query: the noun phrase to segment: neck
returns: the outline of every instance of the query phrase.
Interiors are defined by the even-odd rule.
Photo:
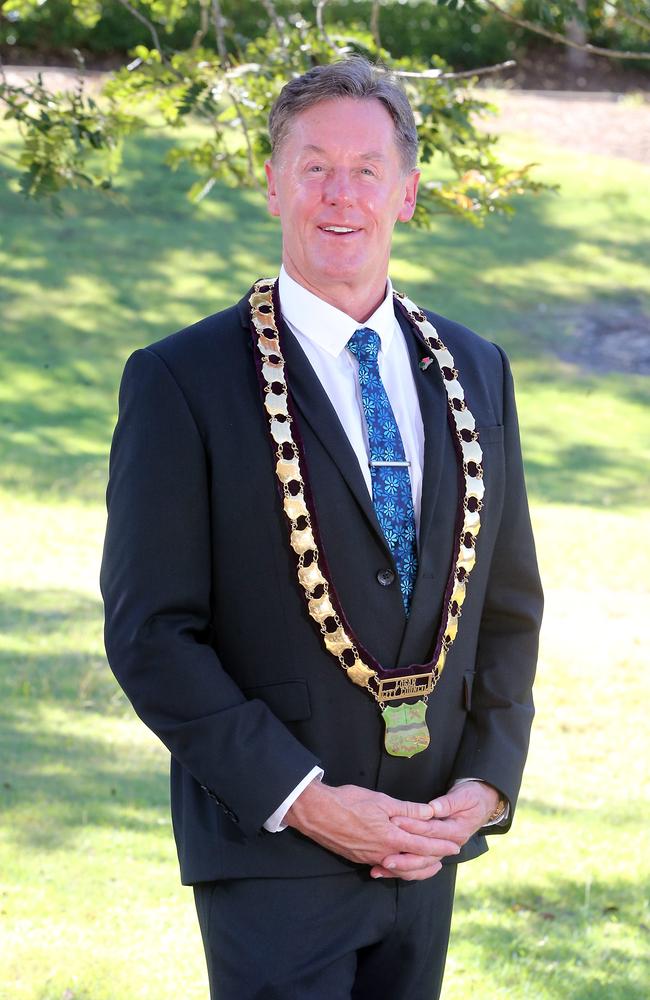
[[[383,301],[386,293],[387,272],[378,278],[367,283],[360,287],[355,284],[342,281],[316,285],[308,280],[291,262],[285,258],[283,264],[289,276],[303,287],[319,298],[343,312],[358,322],[363,323],[372,315]]]

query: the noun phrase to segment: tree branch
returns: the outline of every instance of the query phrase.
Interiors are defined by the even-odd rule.
[[[261,0],[262,4],[265,9],[279,36],[282,37],[283,33],[283,28],[282,21],[277,13],[273,0]]]
[[[650,31],[650,19],[646,18],[643,15],[630,11],[624,3],[617,11],[623,19],[628,21],[646,32]]]
[[[285,22],[278,14],[273,0],[261,0],[262,4],[275,28],[278,35],[281,51],[286,55],[288,51],[288,40],[285,29]]]
[[[159,52],[164,62],[168,62],[163,51],[157,31],[154,24],[143,14],[136,8],[131,5],[128,0],[117,0],[127,11],[144,25],[145,25],[151,34],[155,49]]]
[[[236,94],[228,80],[235,74],[227,72],[230,64],[225,41],[224,24],[220,0],[211,0],[212,6],[212,16],[219,57],[221,62],[227,93],[237,115],[243,136],[246,148],[249,176],[252,183],[257,184],[257,180],[254,165],[254,153],[247,123]]]
[[[204,39],[209,29],[209,0],[199,0],[200,10],[200,23],[191,43],[191,49],[196,50]]]
[[[316,20],[317,26],[323,38],[328,46],[338,55],[343,55],[345,50],[340,48],[333,42],[328,34],[324,24],[323,12],[328,0],[318,0],[316,7]]]
[[[489,66],[476,68],[471,70],[446,73],[442,73],[440,79],[447,80],[453,80],[494,74],[506,69],[514,68],[517,64],[515,60],[507,60],[502,63],[496,64]]]
[[[372,35],[377,49],[381,49],[381,39],[379,25],[379,16],[380,0],[373,0],[372,6],[370,26]]]
[[[240,121],[242,133],[243,134],[246,147],[248,170],[251,182],[258,188],[259,184],[255,171],[254,158],[254,153],[247,123],[237,98],[229,87],[228,91],[230,98]]]
[[[389,73],[394,76],[411,79],[439,79],[448,80],[468,78],[496,73],[502,70],[513,68],[517,65],[516,60],[507,60],[501,63],[470,70],[446,73],[439,69],[432,69],[421,71],[411,71],[392,69],[387,67],[377,66],[377,71]],[[224,76],[228,79],[235,79],[250,73],[255,74],[261,72],[262,66],[258,63],[243,63],[228,69]]]
[[[227,79],[235,79],[245,75],[248,73],[259,73],[262,69],[262,65],[259,63],[242,63],[228,69],[224,75]]]
[[[621,17],[643,30],[650,31],[650,21],[626,11],[619,11]]]
[[[450,80],[468,78],[496,73],[502,70],[511,68],[517,65],[515,60],[508,60],[502,63],[470,70],[446,73],[439,69],[432,69],[419,72],[390,69],[384,71],[401,78],[418,79],[427,79]]]
[[[224,31],[224,21],[221,7],[220,0],[211,0],[212,6],[212,16],[218,53],[224,72],[227,68],[229,64]]]
[[[487,6],[491,8],[500,16],[507,21],[550,39],[563,45],[596,55],[614,58],[637,59],[650,59],[650,52],[637,52],[608,49],[586,43],[580,44],[573,41],[563,34],[547,29],[533,22],[515,17],[503,9],[493,0],[484,0]]]

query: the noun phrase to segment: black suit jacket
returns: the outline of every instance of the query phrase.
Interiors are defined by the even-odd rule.
[[[274,462],[254,364],[246,295],[239,304],[133,354],[127,362],[120,390],[119,417],[111,450],[107,530],[101,578],[106,610],[106,647],[111,667],[140,716],[170,750],[172,815],[183,883],[240,876],[293,876],[338,873],[355,866],[290,829],[271,835],[262,824],[314,765],[323,766],[328,784],[354,783],[404,799],[425,801],[447,790],[456,777],[471,776],[489,781],[507,796],[513,812],[529,739],[541,596],[526,499],[511,376],[504,353],[466,329],[437,315],[427,314],[453,355],[481,434],[487,492],[476,558],[457,637],[428,709],[431,747],[411,759],[390,757],[383,748],[383,723],[373,698],[351,683],[323,645],[299,587],[274,474]],[[377,575],[394,566],[354,452],[308,360],[285,325],[281,330],[290,385],[298,414],[325,555],[347,618],[363,645],[385,666],[425,663],[432,653],[452,554],[457,498],[456,458],[446,416],[446,397],[436,364],[421,372],[422,343],[400,313],[411,356],[426,434],[418,574],[407,622],[397,584],[382,586]],[[481,854],[486,844],[479,834],[467,844],[458,860]]]

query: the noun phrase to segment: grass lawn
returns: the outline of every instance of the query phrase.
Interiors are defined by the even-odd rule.
[[[197,210],[186,202],[187,174],[169,174],[159,164],[168,142],[159,132],[131,147],[124,178],[125,202],[76,197],[61,219],[0,190],[0,296],[2,307],[0,410],[0,996],[12,1000],[205,1000],[207,984],[190,891],[179,887],[168,812],[166,754],[135,718],[104,664],[97,579],[104,523],[103,493],[120,370],[129,352],[243,295],[253,277],[278,270],[279,234],[255,193],[223,190]],[[444,999],[640,1000],[650,995],[648,886],[647,711],[650,401],[647,377],[589,373],[556,357],[566,333],[558,317],[581,305],[633,300],[648,308],[649,171],[632,162],[546,150],[521,137],[507,140],[508,157],[542,162],[541,175],[562,185],[562,193],[523,201],[514,222],[498,220],[481,232],[441,218],[432,234],[398,232],[392,276],[415,300],[467,323],[506,347],[514,361],[530,492],[548,601],[537,690],[538,716],[516,825],[488,854],[461,871]]]

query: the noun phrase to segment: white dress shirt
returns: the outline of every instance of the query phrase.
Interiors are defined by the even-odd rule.
[[[278,287],[282,316],[301,346],[332,404],[356,455],[370,495],[372,491],[367,433],[358,378],[358,360],[345,346],[359,327],[369,327],[376,331],[380,339],[378,358],[379,371],[399,429],[409,467],[416,527],[419,532],[424,455],[424,428],[410,359],[403,333],[394,312],[392,283],[387,279],[386,296],[366,322],[361,323],[315,295],[296,282],[282,266]],[[282,821],[288,809],[312,780],[322,779],[324,771],[315,766],[264,823],[265,830],[276,833],[286,828]]]
[[[313,294],[299,284],[282,267],[279,278],[279,293],[283,317],[305,353],[331,402],[358,459],[368,490],[372,496],[368,441],[358,377],[358,359],[345,347],[357,328],[366,327],[374,329],[380,338],[378,361],[380,374],[400,432],[409,469],[416,525],[419,529],[424,455],[424,431],[414,379],[404,335],[394,313],[392,284],[388,279],[385,298],[365,323],[361,323]]]

